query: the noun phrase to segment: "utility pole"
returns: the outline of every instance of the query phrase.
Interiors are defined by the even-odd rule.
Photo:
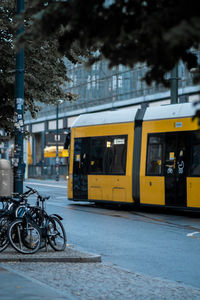
[[[58,144],[59,140],[58,142],[59,136],[59,128],[58,124],[59,126],[58,122],[59,102],[57,102],[56,107],[56,181],[59,181],[59,157]]]
[[[23,176],[24,172],[23,151],[24,126],[24,49],[21,49],[16,55],[16,59],[15,92],[15,141],[14,164],[14,192],[19,193],[23,193]],[[17,14],[23,13],[24,9],[24,0],[17,0]],[[17,36],[24,32],[24,21],[20,27],[17,31]]]
[[[172,70],[171,73],[171,104],[177,104],[178,102],[178,65],[176,64]]]

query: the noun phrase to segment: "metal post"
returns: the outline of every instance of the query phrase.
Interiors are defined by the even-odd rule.
[[[58,112],[59,106],[57,105],[59,105],[57,102],[56,109],[56,181],[59,181],[59,158],[58,143],[58,136],[59,130],[58,126],[59,128],[58,123]]]
[[[178,102],[178,65],[176,64],[171,72],[171,104],[177,104]]]
[[[24,172],[23,151],[24,126],[24,115],[23,117],[24,111],[24,48],[17,53],[16,58],[16,64],[15,87],[15,141],[14,164],[14,192],[23,193],[23,182]],[[17,0],[17,15],[24,11],[24,0]],[[17,32],[17,35],[21,34],[24,30],[24,25],[23,23]]]

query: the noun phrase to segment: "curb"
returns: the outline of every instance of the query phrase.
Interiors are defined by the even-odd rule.
[[[100,263],[101,261],[101,256],[99,255],[83,252],[68,246],[65,250],[66,251],[57,251],[57,252],[49,248],[48,251],[41,250],[34,254],[21,254],[17,252],[13,249],[9,247],[4,252],[0,253],[0,262],[43,262],[47,263],[52,262],[52,263],[56,262],[69,263]]]
[[[56,262],[69,263],[94,263],[101,262],[101,256],[91,257],[85,258],[79,257],[75,258],[69,257],[68,258],[62,257],[55,258],[55,257],[44,258],[40,257],[32,257],[32,254],[31,257],[9,257],[11,258],[6,257],[0,258],[0,262],[43,262],[47,263],[52,262],[58,263]]]

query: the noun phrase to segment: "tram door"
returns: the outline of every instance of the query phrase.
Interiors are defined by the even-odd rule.
[[[88,159],[89,155],[89,138],[75,138],[74,151],[73,173],[73,199],[76,200],[82,200],[80,199],[87,200],[88,198],[88,169],[89,163]]]
[[[165,180],[165,204],[169,206],[173,206],[182,207],[186,206],[187,199],[186,198],[187,189],[186,186],[186,179],[188,172],[189,160],[190,156],[189,151],[190,150],[189,145],[189,140],[190,136],[188,132],[179,132],[177,133],[166,133],[165,138],[165,162],[164,166]]]

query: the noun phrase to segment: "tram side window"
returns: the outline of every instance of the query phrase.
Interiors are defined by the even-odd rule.
[[[96,138],[91,138],[91,142],[90,146],[91,150],[90,157],[90,172],[88,173],[95,174],[102,174],[103,172],[103,157],[105,149],[104,140],[103,138],[99,137],[94,137]]]
[[[93,174],[111,175],[113,174],[124,175],[126,172],[126,162],[127,140],[127,136],[108,136],[104,137],[97,137],[91,138],[91,143],[90,166],[90,173]]]
[[[103,160],[104,168],[104,174],[112,174],[125,175],[126,171],[126,162],[127,142],[127,136],[113,136],[115,137],[110,137],[106,139],[106,148],[104,154],[104,162]]]
[[[190,172],[192,176],[200,176],[200,132],[198,131],[199,132],[194,132],[193,135],[192,152],[192,157],[191,172]]]
[[[162,175],[162,166],[163,148],[163,140],[161,135],[150,135],[148,139],[147,158],[146,175],[149,176],[158,176]]]

